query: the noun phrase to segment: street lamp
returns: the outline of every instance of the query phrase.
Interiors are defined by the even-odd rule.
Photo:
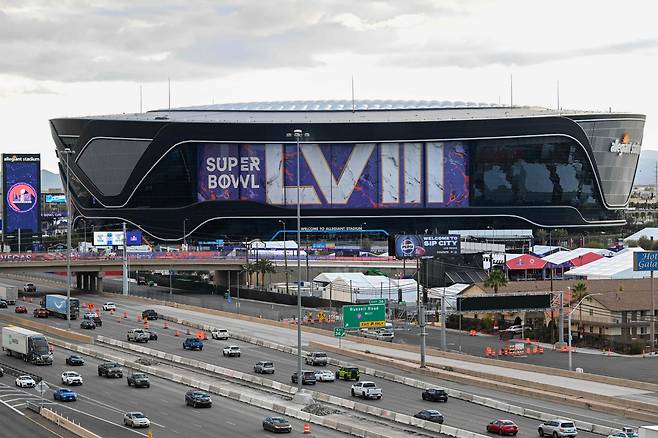
[[[592,296],[603,295],[602,293],[594,293],[592,294],[588,294],[583,297],[570,311],[568,315],[568,358],[569,370],[572,371],[572,341],[571,326],[571,322],[572,314],[574,313],[584,300]]]
[[[183,250],[187,251],[186,240],[186,223],[188,220],[188,218],[185,218],[183,222]]]
[[[302,340],[301,323],[302,317],[301,294],[301,256],[300,252],[301,244],[301,220],[300,193],[301,189],[300,176],[300,140],[304,137],[308,137],[310,133],[305,133],[300,129],[296,129],[291,133],[286,133],[286,137],[294,137],[296,142],[296,179],[297,201],[297,209],[296,213],[297,225],[297,268],[298,272],[297,295],[297,348],[298,362],[297,366],[298,386],[298,393],[302,388]]]
[[[287,256],[286,239],[286,225],[285,221],[281,220],[277,221],[283,225],[283,232],[284,242],[283,240],[284,258],[285,276],[286,282],[286,295],[289,295],[289,281],[288,260]]]
[[[71,233],[72,217],[71,210],[70,191],[69,168],[69,156],[76,152],[67,147],[60,152],[66,155],[66,190],[65,195],[67,215],[67,249],[66,253],[67,267],[67,273],[66,296],[67,296],[66,311],[67,326],[68,330],[71,330],[70,299],[71,301]]]
[[[361,252],[363,249],[363,228],[366,224],[366,222],[364,222],[361,224],[360,237],[360,246],[359,251]]]

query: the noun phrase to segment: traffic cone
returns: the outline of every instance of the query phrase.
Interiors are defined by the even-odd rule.
[[[163,327],[164,329],[168,329],[168,325],[167,321],[164,321],[164,325]]]
[[[141,315],[137,315],[137,321],[140,322],[144,319],[139,316]]]
[[[203,333],[203,340],[208,340],[207,334],[204,330]]]
[[[190,335],[190,330],[188,327],[186,330],[186,335],[190,336],[188,335]]]
[[[311,428],[309,423],[304,423],[303,430],[303,434],[311,434]]]
[[[128,317],[127,311],[124,311],[123,318],[125,319],[129,318]]]
[[[177,328],[175,331],[175,336],[178,337],[179,335],[179,331]]]

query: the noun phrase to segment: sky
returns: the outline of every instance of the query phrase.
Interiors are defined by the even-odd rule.
[[[647,115],[643,149],[658,149],[658,96],[655,83],[658,79],[658,3],[649,1],[579,1],[395,0],[237,0],[233,1],[179,0],[0,0],[0,151],[7,153],[42,153],[42,168],[57,170],[48,119],[61,117],[140,112],[140,86],[144,111],[168,107],[168,78],[171,82],[171,107],[220,103],[285,100],[350,99],[352,77],[356,99],[432,99],[510,104],[510,77],[513,80],[513,104],[556,108],[559,82],[559,107],[578,110],[625,111]]]

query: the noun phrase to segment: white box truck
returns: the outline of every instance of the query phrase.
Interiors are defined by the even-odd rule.
[[[646,426],[643,426],[639,427],[638,432],[639,438],[658,438],[658,426],[654,425],[650,425]]]
[[[37,365],[52,365],[53,358],[49,348],[48,340],[43,334],[20,327],[14,326],[2,327],[2,348],[8,355],[18,357],[26,362],[30,362]]]
[[[15,286],[10,286],[0,285],[0,299],[4,300],[10,305],[15,305],[18,298],[18,288]]]

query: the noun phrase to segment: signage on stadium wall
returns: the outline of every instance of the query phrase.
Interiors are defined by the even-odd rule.
[[[30,230],[34,233],[41,233],[41,222],[40,217],[41,205],[40,154],[2,154],[2,166],[4,202],[2,215],[3,231],[7,233],[13,233],[20,229],[25,231]]]
[[[610,148],[610,152],[616,153],[620,156],[625,153],[636,154],[640,154],[641,148],[640,143],[636,142],[631,142],[630,137],[628,133],[624,133],[621,139],[615,139],[611,144]]]
[[[445,235],[395,235],[395,256],[399,258],[408,258],[433,257],[439,254],[460,254],[460,235],[454,234],[449,234]]]
[[[468,146],[463,142],[310,144],[301,144],[300,171],[300,201],[305,207],[326,208],[412,208],[469,207]],[[218,144],[200,143],[198,147],[198,201],[249,201],[280,206],[295,206],[297,202],[297,152],[295,144]]]

